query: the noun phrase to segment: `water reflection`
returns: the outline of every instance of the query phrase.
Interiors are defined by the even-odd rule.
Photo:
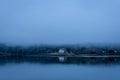
[[[120,65],[107,66],[99,65],[83,65],[67,64],[47,64],[31,63],[7,63],[7,64],[0,66],[0,80],[119,80],[120,78],[119,73],[120,75]]]

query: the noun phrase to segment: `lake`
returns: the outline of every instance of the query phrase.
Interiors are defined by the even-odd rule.
[[[0,67],[0,80],[120,80],[120,65],[90,65],[74,64],[49,64],[33,63],[29,63],[26,62],[22,63],[13,63],[1,64]]]

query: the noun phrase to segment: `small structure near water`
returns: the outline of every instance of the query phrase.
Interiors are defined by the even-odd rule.
[[[58,53],[61,54],[65,55],[67,53],[66,49],[62,48],[60,49],[59,49]],[[61,56],[59,57],[58,58],[59,62],[65,62],[67,58],[63,57],[65,56]]]
[[[67,52],[65,48],[60,48],[62,49],[59,49],[58,53],[63,54],[65,54]]]

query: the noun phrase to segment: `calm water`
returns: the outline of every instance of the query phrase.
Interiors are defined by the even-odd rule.
[[[82,65],[68,64],[70,65],[66,64],[44,64],[28,63],[18,63],[20,64],[12,63],[8,63],[10,64],[0,65],[0,80],[120,80],[120,65],[106,66],[100,65],[94,66],[96,65]]]

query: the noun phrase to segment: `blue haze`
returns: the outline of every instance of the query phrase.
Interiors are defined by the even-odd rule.
[[[0,43],[15,44],[29,45],[32,44],[81,44],[92,43],[115,44],[119,44],[120,42],[120,0],[0,0]]]

